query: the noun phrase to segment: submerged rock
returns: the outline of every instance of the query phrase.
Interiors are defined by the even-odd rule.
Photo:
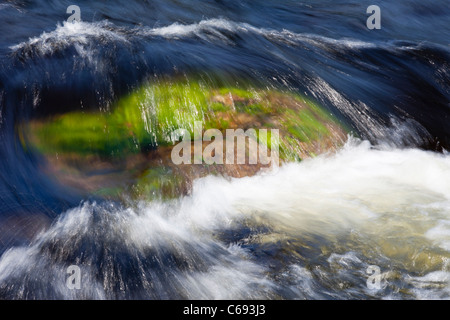
[[[342,145],[346,139],[348,131],[337,119],[312,100],[295,93],[274,89],[258,88],[247,85],[234,86],[190,80],[180,80],[146,84],[116,102],[109,112],[71,112],[45,119],[33,120],[21,126],[23,146],[39,152],[45,156],[48,164],[45,169],[65,184],[87,192],[105,195],[120,195],[126,188],[133,196],[164,195],[170,196],[188,192],[194,179],[210,174],[217,174],[230,177],[240,177],[253,175],[272,164],[259,162],[252,164],[248,161],[255,151],[249,147],[249,141],[245,146],[246,161],[242,164],[230,164],[226,162],[209,164],[202,160],[200,164],[174,164],[171,153],[176,145],[173,133],[184,128],[190,136],[194,147],[195,133],[194,122],[199,121],[202,125],[201,138],[208,129],[217,129],[223,134],[225,147],[228,129],[255,129],[258,134],[248,139],[254,139],[260,146],[266,146],[270,154],[277,148],[281,162],[296,161],[336,149]],[[275,146],[272,140],[257,132],[262,129],[278,129],[280,139]],[[204,141],[200,143],[203,151],[212,142]],[[212,155],[220,150],[216,148]]]

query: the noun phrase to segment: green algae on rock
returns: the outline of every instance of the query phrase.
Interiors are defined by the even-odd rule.
[[[35,120],[26,124],[23,130],[31,146],[50,158],[57,153],[59,160],[52,165],[58,167],[58,163],[64,167],[69,164],[83,171],[92,166],[94,162],[108,163],[113,166],[123,168],[123,162],[132,157],[136,163],[133,173],[123,173],[125,177],[104,180],[134,181],[137,189],[144,193],[149,190],[173,189],[166,180],[170,177],[186,190],[193,179],[212,173],[235,177],[240,177],[256,174],[264,165],[217,165],[175,166],[170,160],[170,152],[175,145],[171,134],[178,129],[185,129],[193,136],[195,120],[203,123],[203,130],[217,129],[223,132],[227,129],[278,129],[280,138],[279,145],[279,157],[282,162],[299,160],[338,148],[346,139],[348,130],[322,107],[310,99],[295,93],[273,89],[253,87],[249,85],[220,85],[186,79],[178,81],[163,81],[144,85],[118,100],[109,112],[80,111],[67,113],[43,120]],[[102,187],[102,183],[96,184],[101,190],[120,190],[115,182]],[[271,140],[260,137],[257,142],[267,145],[268,149],[272,151]]]
[[[35,121],[30,124],[31,133],[34,137],[35,147],[42,152],[75,153],[83,155],[94,154],[107,157],[122,156],[173,144],[170,138],[171,133],[178,128],[187,129],[192,134],[194,121],[202,121],[205,129],[214,128],[221,130],[231,128],[280,129],[282,155],[285,160],[294,155],[303,158],[323,152],[342,142],[346,133],[342,126],[322,108],[311,100],[299,95],[270,89],[263,89],[227,87],[212,87],[200,82],[180,81],[145,85],[119,100],[111,112],[70,112],[45,121]]]

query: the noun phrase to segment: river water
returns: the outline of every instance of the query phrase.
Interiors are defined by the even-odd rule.
[[[1,1],[0,11],[0,299],[180,299],[448,299],[450,295],[450,155],[450,54],[450,3],[445,0],[427,1],[405,0],[381,4],[381,30],[368,30],[366,25],[368,1],[200,1],[188,0],[116,1],[101,2],[79,1],[81,23],[67,23],[67,7],[73,3],[62,1]],[[21,144],[19,124],[33,119],[75,110],[109,110],[114,100],[145,81],[180,74],[198,73],[207,76],[219,73],[296,91],[318,101],[352,129],[353,134],[338,152],[285,165],[252,177],[232,179],[210,176],[195,181],[192,193],[171,200],[119,202],[77,195],[42,170],[42,157]],[[67,267],[76,264],[81,270],[81,289],[75,291],[67,286]]]

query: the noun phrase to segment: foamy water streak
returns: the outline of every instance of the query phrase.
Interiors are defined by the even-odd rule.
[[[84,204],[67,212],[48,230],[43,233],[28,247],[12,248],[0,258],[0,296],[19,298],[190,298],[194,299],[261,298],[360,298],[365,297],[388,298],[449,298],[450,220],[450,156],[411,149],[373,148],[369,143],[350,140],[337,155],[326,155],[292,164],[253,177],[231,180],[210,176],[196,182],[192,195],[166,202],[142,202],[125,209],[112,204]],[[73,264],[79,265],[83,275],[82,290],[70,290],[65,286],[66,268]],[[378,265],[384,274],[383,288],[377,291],[369,290],[366,285],[368,265]]]
[[[118,32],[112,31],[112,25],[106,21],[94,23],[82,22],[83,21],[73,23],[65,22],[58,24],[55,30],[51,32],[43,32],[40,36],[31,38],[27,41],[10,47],[11,51],[17,51],[26,48],[27,46],[36,48],[42,54],[50,54],[56,49],[63,47],[67,47],[71,45],[88,45],[92,40],[115,41],[127,42],[126,37]]]
[[[44,32],[40,36],[31,38],[27,41],[10,47],[13,53],[28,48],[34,48],[39,54],[49,54],[55,51],[73,45],[94,45],[99,41],[103,43],[125,43],[131,40],[136,40],[140,37],[163,37],[169,39],[181,39],[191,37],[197,37],[208,42],[223,41],[227,43],[233,43],[229,34],[251,34],[261,36],[273,42],[289,43],[293,44],[300,43],[306,43],[326,50],[329,46],[353,49],[377,47],[375,44],[353,39],[334,39],[307,33],[295,33],[288,30],[279,30],[256,27],[250,24],[221,18],[204,19],[197,23],[187,24],[174,23],[164,27],[152,28],[148,27],[130,28],[119,27],[105,20],[98,22],[82,22],[71,23],[65,22],[58,24],[55,30],[51,32]]]
[[[342,46],[350,48],[371,48],[377,45],[359,40],[347,39],[338,40],[312,34],[303,33],[301,34],[292,32],[288,30],[279,30],[256,27],[250,24],[241,22],[237,22],[226,19],[219,18],[211,19],[203,20],[197,23],[185,25],[178,23],[174,23],[168,26],[159,28],[146,29],[138,32],[145,35],[155,35],[170,38],[177,38],[189,36],[196,36],[206,40],[217,38],[215,39],[227,40],[226,34],[221,32],[231,32],[237,34],[249,33],[263,36],[273,41],[291,42],[296,41],[301,41],[310,43],[314,45],[321,46],[325,44],[338,46]]]

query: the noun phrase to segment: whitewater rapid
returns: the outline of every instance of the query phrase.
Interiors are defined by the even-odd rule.
[[[51,227],[43,231],[27,246],[9,248],[0,258],[0,296],[4,298],[85,298],[104,299],[119,298],[260,299],[285,298],[291,299],[320,298],[450,298],[450,156],[416,149],[398,149],[387,146],[377,146],[351,138],[341,151],[296,163],[290,163],[252,177],[233,179],[210,176],[197,180],[191,194],[165,202],[160,201],[130,203],[125,206],[110,202],[102,203],[85,202],[61,215]],[[82,285],[80,290],[69,289],[66,284],[67,267],[75,264],[81,269]],[[367,287],[367,267],[377,265],[383,273],[382,288],[375,290]]]

